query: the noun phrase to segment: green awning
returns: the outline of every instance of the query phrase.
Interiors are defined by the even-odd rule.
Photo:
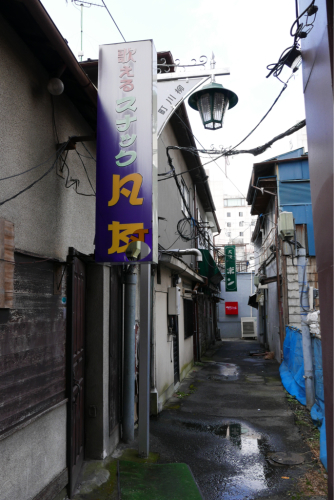
[[[199,268],[199,274],[203,276],[207,277],[209,282],[215,285],[219,285],[219,282],[223,280],[223,276],[217,266],[212,256],[208,250],[204,250],[200,249],[203,258],[202,262],[198,262]]]

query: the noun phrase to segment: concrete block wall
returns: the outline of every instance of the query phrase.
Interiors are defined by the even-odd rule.
[[[293,259],[287,256],[287,279],[288,297],[289,319],[289,325],[301,329],[300,304],[300,299],[298,277],[297,258]],[[316,266],[315,257],[308,257],[307,262],[307,281],[309,286],[313,286],[314,288],[318,288],[318,276]],[[315,307],[319,308],[319,302],[318,299],[315,303]]]

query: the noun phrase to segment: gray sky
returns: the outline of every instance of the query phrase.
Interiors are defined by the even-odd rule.
[[[239,101],[235,108],[227,112],[223,128],[217,131],[204,131],[199,115],[186,105],[194,134],[206,148],[235,146],[254,127],[270,107],[282,88],[282,84],[275,77],[266,78],[268,64],[276,62],[284,49],[292,45],[293,40],[289,33],[295,17],[295,2],[291,0],[164,0],[104,0],[127,41],[153,38],[157,51],[171,51],[175,59],[180,59],[182,63],[189,64],[191,59],[206,55],[209,60],[213,50],[218,67],[229,67],[232,75],[216,79],[239,96]],[[301,73],[299,69],[273,110],[252,136],[242,145],[242,149],[249,149],[263,144],[305,117]],[[99,44],[120,43],[122,38],[104,8],[92,6],[84,9],[83,20],[84,31],[83,40],[84,60],[88,58],[97,59]],[[44,6],[62,34],[68,41],[76,57],[80,49],[80,8],[69,0],[41,0]],[[246,194],[251,172],[252,164],[285,152],[291,148],[291,137],[277,143],[265,153],[255,158],[251,155],[241,155],[229,160],[227,175],[242,193]],[[236,194],[236,188],[227,180],[223,191]],[[280,76],[285,82],[290,75],[291,70],[287,67]],[[225,171],[225,160],[221,159],[218,163]],[[102,0],[91,0],[100,5]],[[217,171],[218,167],[214,163],[212,167]]]

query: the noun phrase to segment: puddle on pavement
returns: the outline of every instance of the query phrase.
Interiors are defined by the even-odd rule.
[[[230,363],[217,362],[207,363],[206,367],[210,372],[214,373],[207,378],[214,380],[231,380],[233,381],[239,379],[239,370],[238,365]]]
[[[192,430],[213,434],[222,437],[222,441],[212,448],[212,442],[209,450],[203,452],[208,461],[214,456],[214,462],[226,467],[220,475],[216,473],[206,479],[208,483],[216,484],[216,498],[226,500],[253,499],[258,498],[257,494],[273,489],[278,483],[282,475],[286,475],[282,465],[279,469],[269,463],[266,457],[272,452],[265,437],[247,425],[235,422],[221,425],[182,421],[177,424]],[[205,485],[202,486],[205,491]]]

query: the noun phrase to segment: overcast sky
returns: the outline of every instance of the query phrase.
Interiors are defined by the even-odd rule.
[[[229,67],[231,75],[216,79],[239,96],[239,101],[235,108],[227,112],[223,128],[216,131],[204,131],[198,112],[187,107],[194,135],[198,138],[205,148],[235,146],[254,127],[270,107],[282,88],[282,84],[275,77],[266,78],[268,64],[276,62],[284,49],[292,45],[293,40],[289,33],[295,17],[295,2],[291,0],[165,0],[104,0],[127,41],[153,39],[157,51],[170,51],[175,59],[180,59],[181,63],[189,64],[191,59],[206,55],[209,61],[212,52],[214,52],[218,67]],[[271,113],[255,133],[241,146],[244,150],[261,145],[280,133],[286,130],[305,117],[301,73],[299,69]],[[93,6],[83,8],[83,44],[84,58],[98,59],[98,46],[102,44],[119,43],[122,39],[113,22],[104,8]],[[41,0],[44,6],[77,57],[80,49],[80,7],[69,0]],[[257,157],[248,154],[234,157],[227,168],[227,175],[242,193],[247,193],[252,164],[291,150],[291,137],[277,143],[268,151]],[[227,180],[223,191],[233,194],[237,192],[236,188]],[[285,81],[290,76],[291,70],[286,67],[280,77]],[[225,171],[225,160],[221,159],[218,163]],[[97,4],[102,4],[101,0],[91,0]],[[218,168],[214,163],[212,168]]]

